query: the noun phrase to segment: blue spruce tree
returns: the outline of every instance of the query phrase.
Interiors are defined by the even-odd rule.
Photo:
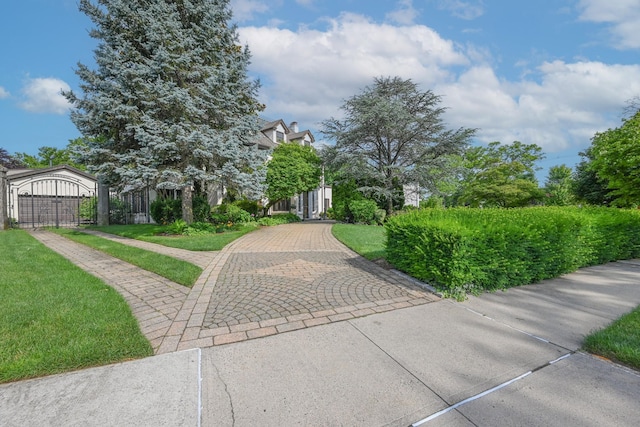
[[[65,94],[74,107],[70,117],[82,134],[89,148],[81,155],[89,170],[99,175],[109,184],[116,187],[141,188],[149,184],[158,189],[178,189],[182,191],[183,219],[190,223],[193,217],[191,203],[193,188],[205,188],[213,184],[224,186],[250,198],[257,198],[263,193],[265,152],[259,150],[252,137],[258,132],[257,114],[264,108],[257,100],[258,82],[247,80],[247,69],[250,59],[249,49],[239,44],[236,26],[230,25],[231,13],[228,0],[96,0],[80,0],[80,10],[90,18],[96,27],[89,34],[100,42],[95,50],[96,70],[79,63],[76,73],[81,79],[81,96],[71,92]]]

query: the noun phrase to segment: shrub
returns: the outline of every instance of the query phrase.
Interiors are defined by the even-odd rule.
[[[387,259],[398,268],[417,278],[431,282],[451,295],[458,296],[467,291],[500,289],[535,282],[570,272],[582,267],[620,259],[626,259],[640,256],[640,215],[637,211],[608,208],[569,208],[540,207],[520,209],[430,209],[412,212],[390,218],[386,223],[387,239]]]
[[[377,224],[380,225],[384,224],[384,223],[386,216],[386,210],[382,209],[376,209],[375,213],[374,214],[374,219]]]
[[[244,223],[249,222],[253,219],[250,213],[233,204],[223,204],[211,208],[211,219],[214,224],[237,223]]]
[[[376,202],[372,200],[351,200],[348,205],[352,215],[353,222],[358,223],[371,224],[376,222],[376,212],[378,209]]]
[[[192,201],[194,220],[196,222],[206,222],[210,220],[211,208],[206,197],[202,195],[198,195],[193,198],[193,203]]]
[[[252,201],[247,199],[243,199],[235,202],[233,204],[241,208],[242,209],[255,217],[258,215],[260,209],[259,205],[257,201]]]
[[[182,203],[180,199],[162,198],[158,198],[150,204],[150,215],[155,222],[159,224],[169,224],[182,217]]]
[[[112,197],[109,201],[109,224],[127,224],[127,216],[130,211],[130,207],[128,203],[116,197]]]
[[[259,225],[268,226],[272,226],[289,223],[300,222],[301,220],[296,214],[288,213],[283,213],[281,214],[276,214],[269,217],[263,217],[257,220]]]

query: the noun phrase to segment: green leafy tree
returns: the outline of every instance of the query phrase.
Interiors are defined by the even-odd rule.
[[[573,193],[576,199],[581,202],[593,205],[610,205],[614,198],[609,193],[608,184],[606,180],[598,177],[596,173],[591,167],[592,157],[591,148],[587,148],[584,152],[580,153],[582,160],[576,167],[573,177]]]
[[[16,156],[10,155],[6,149],[0,147],[0,165],[8,169],[12,169],[26,167],[26,165]]]
[[[574,187],[573,172],[571,168],[563,164],[564,165],[554,166],[550,168],[545,185],[545,190],[546,196],[544,200],[546,205],[565,206],[573,204],[575,200],[573,192]]]
[[[25,153],[16,153],[16,157],[29,168],[44,168],[52,166],[67,165],[74,167],[81,170],[86,170],[86,166],[77,161],[78,152],[86,148],[86,145],[81,138],[69,141],[68,145],[63,149],[48,146],[38,147],[38,155],[32,155]]]
[[[247,69],[251,53],[239,44],[236,26],[230,26],[231,12],[228,0],[169,0],[147,1],[98,0],[97,5],[90,0],[80,0],[80,10],[90,18],[95,27],[89,34],[100,42],[94,52],[98,69],[93,70],[80,63],[76,72],[81,80],[82,96],[69,91],[65,94],[74,107],[70,117],[88,142],[88,148],[82,156],[90,171],[99,174],[109,185],[141,189],[149,184],[159,190],[182,190],[182,218],[188,223],[193,220],[192,200],[194,188],[206,189],[209,183],[223,184],[227,189],[252,198],[259,198],[263,193],[265,151],[259,151],[254,139],[259,130],[257,113],[265,108],[256,101],[258,82],[247,80]]]
[[[447,155],[461,153],[476,130],[462,128],[455,130],[447,129],[442,118],[445,109],[439,106],[441,98],[430,91],[421,91],[417,85],[409,79],[405,80],[398,77],[375,78],[373,85],[366,87],[361,93],[346,100],[341,107],[345,119],[332,118],[324,121],[322,132],[330,139],[335,140],[335,147],[325,152],[325,161],[335,170],[340,170],[344,175],[352,177],[360,184],[359,190],[371,197],[384,201],[387,213],[392,213],[394,202],[405,184],[416,185],[428,190],[433,184],[433,171],[442,171]]]
[[[315,189],[319,185],[322,172],[321,167],[321,160],[312,147],[304,146],[296,142],[281,143],[273,150],[272,159],[268,162],[266,178],[267,187],[266,194],[269,201],[265,209],[269,208],[278,201],[290,198],[298,194]]]
[[[613,204],[619,206],[635,206],[640,204],[640,111],[630,118],[624,119],[621,127],[596,134],[593,138],[591,148],[592,161],[590,167],[599,179],[606,180],[610,193],[613,198]]]
[[[503,145],[499,142],[493,142],[485,147],[472,147],[465,154],[465,161],[466,171],[463,175],[462,187],[459,191],[458,203],[474,206],[517,207],[527,206],[541,200],[543,193],[539,188],[535,176],[536,162],[544,158],[541,148],[535,144],[526,144],[516,141],[509,145]]]

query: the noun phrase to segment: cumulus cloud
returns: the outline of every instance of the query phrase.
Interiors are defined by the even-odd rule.
[[[409,25],[413,24],[415,20],[418,16],[419,12],[414,8],[412,0],[401,0],[398,5],[398,9],[387,14],[386,18],[391,21],[403,25]]]
[[[0,99],[7,98],[11,95],[10,94],[4,87],[0,86]]]
[[[610,24],[610,30],[614,39],[615,47],[622,49],[636,49],[640,48],[640,33],[637,28],[640,28],[640,8],[637,0],[580,0],[578,8],[581,10],[580,19],[586,21]]]
[[[418,25],[398,27],[386,24],[378,24],[363,16],[343,13],[339,18],[328,20],[326,29],[320,30],[301,28],[295,31],[284,29],[261,27],[245,27],[239,29],[241,39],[249,45],[252,53],[251,71],[263,80],[262,99],[274,114],[290,115],[294,111],[298,121],[315,123],[337,114],[336,108],[340,105],[342,100],[356,93],[377,76],[403,75],[424,82],[428,85],[454,78],[447,67],[468,64],[468,59],[451,41],[445,40],[428,27]]]
[[[609,65],[599,62],[584,62],[566,63],[562,61],[544,62],[537,70],[537,80],[522,80],[514,82],[499,80],[492,69],[485,67],[473,67],[466,71],[454,83],[439,85],[438,90],[445,95],[444,101],[450,109],[446,115],[453,122],[470,127],[479,127],[478,138],[484,142],[497,141],[509,143],[515,140],[537,144],[549,152],[556,152],[564,149],[586,147],[594,133],[619,125],[620,114],[626,101],[640,91],[640,65]]]
[[[243,22],[251,20],[258,14],[264,13],[268,11],[270,6],[266,2],[265,0],[231,0],[230,4],[233,12],[233,19],[239,22]]]
[[[499,78],[487,51],[481,48],[461,46],[443,38],[433,30],[423,25],[400,26],[376,22],[360,15],[344,14],[328,21],[325,29],[300,28],[296,31],[263,27],[245,27],[239,29],[241,38],[252,50],[251,74],[262,79],[261,101],[267,105],[266,116],[273,119],[295,120],[314,131],[322,120],[341,115],[339,108],[345,99],[357,94],[378,76],[399,76],[413,79],[424,90],[431,89],[442,98],[442,105],[448,108],[445,117],[450,126],[480,128],[476,138],[481,142],[500,141],[507,144],[517,139],[524,143],[536,143],[549,153],[570,149],[578,150],[587,146],[595,132],[618,126],[625,101],[640,93],[640,65],[618,65],[587,61],[564,62],[559,61],[530,64],[531,72],[514,80]]]
[[[59,79],[53,78],[34,78],[28,80],[22,90],[24,98],[20,104],[21,108],[31,112],[42,113],[64,114],[69,111],[70,105],[64,96],[60,92],[70,90],[70,86],[65,82]]]

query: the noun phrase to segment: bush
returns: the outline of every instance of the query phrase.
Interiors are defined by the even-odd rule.
[[[501,289],[535,282],[573,271],[581,267],[640,256],[640,215],[637,211],[608,208],[569,208],[540,207],[519,209],[432,209],[416,211],[390,218],[386,223],[387,239],[387,259],[398,268],[419,279],[429,281],[450,295],[459,296],[468,291]]]
[[[113,196],[109,201],[109,224],[127,224],[127,217],[130,212],[130,208],[129,204],[122,200]]]
[[[194,219],[195,222],[206,222],[210,220],[210,216],[211,208],[206,197],[202,195],[198,195],[194,197],[192,202]]]
[[[250,222],[253,218],[250,213],[233,204],[223,204],[211,208],[211,219],[214,224],[239,223],[243,223]]]
[[[257,201],[252,201],[247,199],[243,199],[235,202],[233,204],[241,208],[242,209],[255,217],[258,215],[260,209],[259,205]]]
[[[284,213],[282,214],[276,214],[269,217],[265,217],[261,218],[257,221],[259,225],[268,226],[272,226],[284,224],[289,223],[300,222],[301,220],[296,214],[288,213]]]
[[[162,198],[158,198],[150,204],[150,214],[152,218],[156,223],[165,225],[172,223],[178,219],[181,219],[182,215],[182,203],[180,199]]]
[[[376,202],[372,200],[353,200],[349,202],[349,210],[351,211],[353,222],[355,223],[372,224],[376,223],[376,212],[378,209]]]

